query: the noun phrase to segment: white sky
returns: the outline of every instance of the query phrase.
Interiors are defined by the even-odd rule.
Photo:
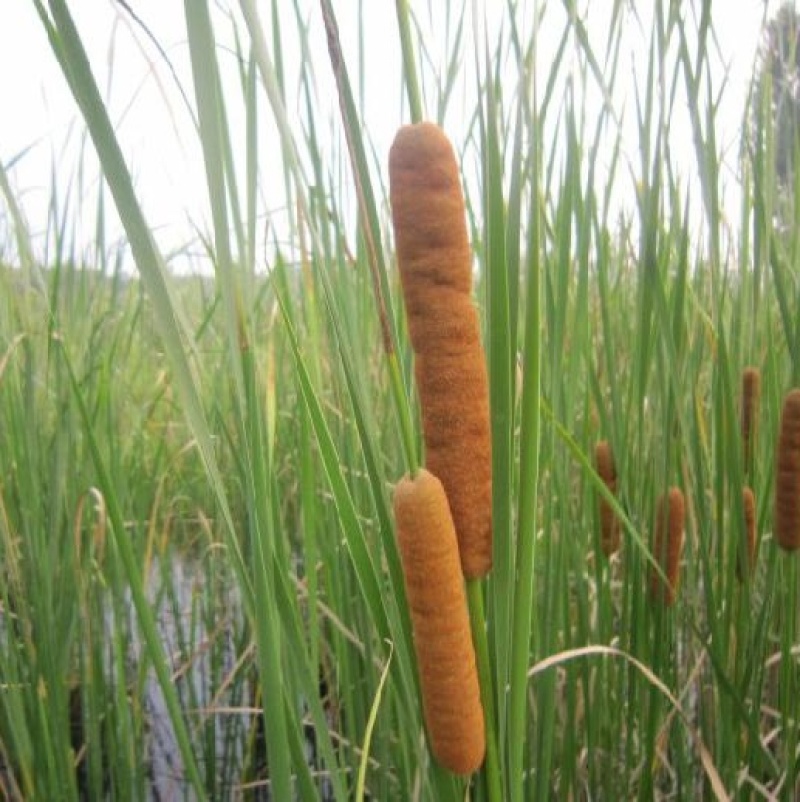
[[[199,145],[174,80],[155,48],[111,0],[73,0],[70,4],[98,81],[108,100],[110,112],[149,221],[163,250],[168,252],[193,239],[193,224],[207,229],[208,207]],[[35,238],[43,236],[47,223],[47,207],[52,197],[73,199],[74,240],[78,254],[89,253],[94,234],[96,203],[96,163],[73,102],[31,2],[24,0],[0,0],[0,155]],[[359,50],[358,13],[363,13],[365,128],[374,147],[383,178],[386,152],[397,126],[403,121],[394,0],[334,0],[351,77],[357,83]],[[721,54],[712,59],[712,82],[717,92],[726,83],[717,119],[717,136],[728,167],[723,173],[726,212],[734,221],[738,218],[736,172],[740,124],[762,22],[779,4],[762,0],[725,0],[713,4],[712,16]],[[636,0],[632,5],[644,19],[626,21],[615,105],[624,112],[623,140],[635,167],[639,163],[633,91],[637,80],[646,74],[650,32],[646,8],[653,4]],[[129,0],[167,53],[190,101],[194,103],[182,3],[177,0]],[[311,27],[311,43],[319,92],[319,132],[331,147],[339,135],[337,112],[317,0],[300,2]],[[261,178],[263,210],[280,230],[283,178],[279,151],[265,97],[261,104],[264,168]],[[280,0],[282,41],[287,60],[289,120],[299,126],[303,117],[294,66],[298,58],[292,2]],[[669,124],[674,163],[689,182],[697,171],[684,101]],[[565,23],[562,2],[538,2],[543,14],[539,58],[543,71]],[[233,56],[221,50],[219,57],[224,72],[234,130],[244,151],[241,105]],[[592,41],[602,55],[612,0],[594,0],[577,4],[591,11],[586,21]],[[426,32],[425,43],[436,60],[446,32],[441,19],[429,20],[427,0],[412,3]],[[472,92],[474,81],[472,14],[468,15],[462,97]],[[13,243],[4,201],[0,198],[0,257],[13,258]],[[499,0],[467,0],[466,6],[490,17],[507,5]],[[231,44],[231,26],[218,6],[213,14],[220,43]],[[601,99],[591,85],[584,103],[589,133]],[[446,121],[457,148],[465,146],[457,138],[462,126],[455,108]],[[121,236],[119,225],[109,222],[110,237]],[[536,3],[520,3],[529,19]],[[271,4],[257,4],[266,18]],[[699,194],[692,207],[700,212]],[[82,144],[87,156],[80,162]]]

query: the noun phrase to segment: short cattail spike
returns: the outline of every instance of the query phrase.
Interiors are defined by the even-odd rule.
[[[416,651],[425,720],[432,753],[440,764],[456,774],[468,775],[480,768],[485,752],[484,719],[457,541],[446,496],[441,482],[429,471],[421,469],[414,478],[404,477],[395,488],[393,506]]]
[[[401,127],[394,140],[389,157],[390,196],[398,262],[411,341],[416,356],[415,373],[421,406],[427,466],[440,479],[445,488],[457,534],[462,569],[466,578],[480,578],[489,572],[492,562],[492,507],[491,444],[487,374],[476,311],[471,299],[472,259],[466,226],[466,216],[459,172],[452,146],[442,130],[430,122]]]
[[[600,496],[598,501],[600,522],[600,544],[604,555],[609,556],[619,549],[620,541],[620,522],[610,504],[604,497]],[[618,478],[612,450],[608,441],[599,441],[595,448],[595,462],[597,473],[611,493],[617,495]]]
[[[787,395],[783,404],[777,448],[775,490],[775,507],[774,534],[776,542],[785,550],[794,551],[800,548],[800,389],[793,389]]]
[[[652,568],[650,574],[650,598],[655,603],[660,603],[667,607],[674,605],[679,584],[680,562],[683,548],[685,507],[683,494],[679,488],[673,487],[658,500],[655,528],[653,555],[667,578],[667,584]]]
[[[742,372],[741,428],[745,469],[748,474],[752,472],[757,429],[758,411],[760,392],[760,373],[756,367],[748,367]]]
[[[741,550],[737,556],[737,579],[742,582],[745,576],[751,576],[755,568],[756,556],[757,533],[756,528],[756,510],[754,493],[750,487],[745,486],[742,491],[742,497],[745,537],[744,550],[745,550],[746,568],[743,564]]]

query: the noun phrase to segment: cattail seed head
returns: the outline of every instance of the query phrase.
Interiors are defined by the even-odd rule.
[[[442,130],[430,122],[401,127],[392,146],[389,159],[390,196],[398,262],[411,342],[416,355],[415,372],[421,405],[427,467],[441,480],[447,495],[457,535],[463,574],[470,579],[486,575],[492,564],[491,443],[487,372],[480,337],[478,316],[471,299],[472,276],[471,253],[467,234],[465,209],[458,168],[452,147]]]
[[[746,568],[743,567],[740,551],[737,560],[737,577],[741,582],[745,576],[750,576],[755,568],[756,552],[756,510],[754,493],[750,487],[745,486],[742,491],[742,499],[745,530],[745,540]]]
[[[743,371],[742,381],[741,427],[743,446],[744,463],[746,471],[751,471],[757,430],[757,421],[760,390],[760,373],[756,367],[748,367]]]
[[[793,389],[786,396],[782,411],[777,449],[775,489],[775,515],[774,528],[776,541],[784,550],[793,551],[800,548],[800,389]]]
[[[393,501],[398,540],[411,616],[425,719],[431,750],[439,763],[456,774],[469,774],[480,768],[485,752],[484,719],[456,536],[446,496],[441,482],[429,471],[422,468],[414,478],[404,477],[396,486]]]
[[[611,506],[604,497],[599,497],[599,504],[601,548],[605,555],[609,556],[618,550],[620,543],[620,522]],[[595,461],[597,473],[603,481],[610,492],[616,495],[617,491],[618,479],[612,451],[610,445],[607,441],[599,441],[595,448]]]
[[[651,569],[650,582],[650,596],[652,601],[669,607],[674,604],[679,584],[680,561],[683,547],[685,506],[682,492],[674,486],[658,500],[655,528],[653,555],[666,576],[667,585],[655,571]]]

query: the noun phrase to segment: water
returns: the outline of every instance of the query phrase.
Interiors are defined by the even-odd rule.
[[[215,608],[211,613],[211,629],[198,610],[206,577],[203,567],[187,559],[173,559],[164,571],[154,568],[152,588],[160,590],[153,599],[160,638],[176,678],[176,687],[191,725],[206,726],[214,717],[212,772],[219,782],[216,798],[246,798],[252,802],[271,802],[261,703],[257,698],[255,678],[241,680],[243,651],[254,648],[244,640],[243,612],[238,594],[228,588],[217,588],[213,594]],[[149,726],[147,745],[149,786],[148,801],[160,802],[193,798],[161,689],[151,669],[144,690],[144,703]],[[313,730],[310,726],[304,733],[306,758],[311,769],[320,765]],[[324,802],[333,798],[329,783],[322,782],[319,798]],[[140,660],[142,644],[136,641],[131,656],[135,665]],[[250,755],[245,755],[245,745],[250,743]],[[200,764],[200,772],[205,773],[208,767]],[[131,631],[138,631],[132,619]]]
[[[262,709],[249,634],[236,584],[209,577],[208,567],[196,559],[174,556],[167,561],[156,561],[148,573],[147,594],[155,617],[158,634],[185,717],[198,766],[210,799],[271,802]],[[121,606],[106,595],[101,596],[108,644],[116,637],[126,646],[124,677],[114,677],[109,649],[105,650],[107,689],[121,681],[135,698],[130,705],[138,705],[139,715],[111,717],[112,726],[128,726],[136,720],[145,722],[141,752],[144,799],[151,802],[194,799],[196,795],[190,785],[161,688],[141,638],[134,606],[128,594]],[[74,684],[69,693],[72,748],[77,755],[84,750],[82,687]],[[305,757],[312,771],[320,766],[312,727],[305,730]],[[15,785],[0,755],[0,798],[18,801],[9,790]],[[81,800],[90,800],[87,764],[82,760],[75,771]],[[332,800],[332,791],[327,781],[320,781],[320,800]],[[0,628],[5,618],[0,614]]]

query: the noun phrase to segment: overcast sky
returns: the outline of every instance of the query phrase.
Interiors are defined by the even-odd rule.
[[[74,0],[70,4],[102,88],[148,218],[163,248],[170,251],[191,239],[194,225],[204,226],[208,217],[200,151],[187,111],[170,70],[139,28],[110,0]],[[0,0],[0,155],[35,237],[44,232],[53,179],[58,184],[57,197],[66,197],[81,173],[78,168],[83,131],[77,111],[46,39],[32,3],[27,0]],[[716,127],[727,168],[723,175],[729,214],[737,216],[736,160],[743,109],[764,15],[773,13],[778,4],[755,0],[726,0],[712,4],[719,53],[711,60],[714,87],[725,89]],[[385,153],[402,115],[394,0],[335,0],[346,55],[355,74],[358,55],[357,14],[363,12],[365,73],[365,126],[378,154]],[[177,0],[129,0],[166,52],[191,103],[193,99],[182,3]],[[636,79],[645,73],[649,41],[647,1],[634,3],[642,22],[627,24],[621,59],[623,77],[615,103],[626,109],[623,142],[634,151],[638,146],[632,92]],[[336,129],[332,88],[317,1],[308,0],[306,6],[319,86],[321,134]],[[82,214],[75,214],[78,250],[94,238],[95,161],[87,155],[83,173]],[[677,115],[671,126],[678,167],[690,175],[695,170],[687,115]],[[563,27],[562,3],[548,2],[546,8],[539,57],[546,60]],[[593,0],[578,7],[589,8],[589,32],[602,43],[613,0]],[[270,186],[282,186],[281,167],[267,164],[261,181],[264,207],[280,217],[281,194],[270,195]],[[236,80],[233,58],[223,48],[232,41],[230,24],[218,7],[214,17],[221,45],[220,62],[230,81]],[[280,3],[291,92],[291,64],[298,59],[291,2]],[[412,3],[431,36],[425,41],[434,56],[444,32],[437,20],[428,20],[428,2]],[[0,199],[0,259],[11,246],[8,219]],[[602,99],[592,88],[584,101],[588,118],[597,113]],[[264,160],[280,158],[277,143],[265,130]],[[505,2],[466,3],[491,17]],[[239,98],[228,105],[236,131],[241,121]],[[473,64],[464,64],[465,90],[474,77]],[[300,121],[301,110],[290,94],[289,111]]]

